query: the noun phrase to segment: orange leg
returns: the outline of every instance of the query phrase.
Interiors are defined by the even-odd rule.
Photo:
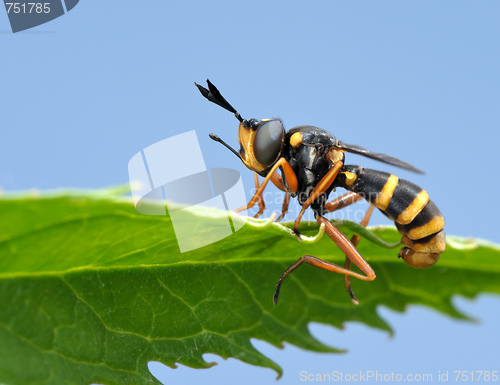
[[[283,176],[286,180],[289,190],[296,193],[298,189],[298,181],[294,171],[290,165],[285,158],[280,158],[272,167],[260,186],[256,192],[247,205],[235,210],[237,212],[241,211],[246,210],[253,207],[258,200],[262,197],[263,192],[269,181],[272,177],[279,167],[281,167]]]
[[[258,202],[259,210],[254,216],[254,218],[257,218],[264,212],[265,208],[265,204],[264,200],[262,196],[259,196],[258,198]],[[256,192],[258,190],[260,186],[258,178],[258,175],[255,171],[254,174],[254,180]]]
[[[325,204],[325,213],[329,213],[343,208],[352,204],[362,199],[363,199],[363,197],[353,192],[349,192]]]
[[[288,211],[288,208],[291,195],[287,194],[286,193],[282,207],[282,212],[280,216],[276,219],[276,222],[279,222],[285,216]]]
[[[357,194],[353,192],[349,192],[341,196],[330,202],[325,205],[325,209],[326,213],[328,213],[345,207],[362,199],[362,196]],[[353,303],[360,304],[356,297],[351,287],[350,280],[350,276],[346,274],[345,277],[345,282],[346,288],[350,296]],[[374,206],[370,205],[370,206],[360,224],[364,227],[366,227],[373,212]],[[362,238],[358,235],[353,235],[351,239],[351,242],[356,248]],[[344,268],[351,270],[351,261],[346,255],[345,263]]]
[[[271,177],[271,182],[277,187],[281,190],[286,193],[282,207],[282,211],[280,216],[276,219],[276,222],[279,222],[285,216],[288,211],[289,203],[291,196],[290,194],[284,186],[282,178],[275,172]]]
[[[337,176],[341,167],[344,166],[342,162],[338,161],[327,173],[316,186],[312,191],[306,201],[302,206],[302,208],[298,216],[295,221],[293,229],[298,238],[300,239],[299,227],[300,221],[305,211],[311,204],[315,200],[329,188]]]
[[[278,223],[285,216],[288,211],[289,202],[291,197],[286,190],[282,180],[281,176],[274,172],[270,179],[273,184],[281,190],[286,193],[282,207],[282,211],[280,216],[276,220]],[[259,196],[258,200],[259,208],[259,212],[253,218],[257,218],[264,212],[265,208],[265,203],[263,197]],[[258,175],[255,171],[254,178],[256,191],[258,190],[260,185],[258,179]]]
[[[282,191],[287,192],[287,191],[283,183],[281,176],[276,173],[278,172],[275,172],[271,177],[271,182]]]
[[[317,219],[318,223],[325,225],[325,231],[328,235],[336,244],[351,262],[353,262],[365,275],[360,274],[349,269],[337,265],[331,262],[324,261],[311,255],[306,255],[302,257],[289,267],[285,271],[279,280],[276,289],[273,299],[274,304],[277,305],[281,285],[286,277],[303,263],[305,262],[311,265],[325,269],[329,271],[352,276],[365,281],[373,281],[376,277],[375,273],[371,267],[358,252],[352,243],[347,239],[343,233],[339,230],[329,221],[325,217],[318,216]]]
[[[360,304],[351,288],[350,280],[350,276],[346,274],[345,277],[345,282],[346,288],[351,298],[351,301],[356,304]],[[374,209],[374,205],[370,205],[370,206],[365,214],[364,218],[361,220],[360,225],[366,227],[368,223]],[[351,239],[351,242],[355,248],[361,239],[360,235],[353,235]],[[346,254],[345,264],[345,268],[350,270],[351,266],[351,261]]]

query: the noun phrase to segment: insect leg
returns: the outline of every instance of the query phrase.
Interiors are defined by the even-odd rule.
[[[283,183],[281,176],[276,172],[274,172],[271,176],[271,181],[276,187],[282,191],[287,192],[287,191]]]
[[[300,239],[299,227],[300,221],[305,211],[311,204],[315,200],[328,189],[335,179],[344,163],[338,161],[326,174],[316,186],[312,191],[306,201],[302,206],[302,208],[298,216],[295,221],[293,229],[295,233],[298,237]]]
[[[325,213],[329,213],[343,208],[352,204],[362,199],[364,197],[353,192],[349,192],[325,204]]]
[[[265,208],[265,204],[264,200],[262,196],[259,196],[258,198],[258,202],[259,210],[254,216],[254,218],[257,218],[264,212]],[[255,171],[254,174],[254,180],[256,192],[258,190],[260,186],[258,178],[258,175]]]
[[[282,207],[282,212],[280,216],[276,219],[276,222],[279,222],[285,216],[288,211],[288,208],[291,195],[287,194],[286,193]]]
[[[335,211],[343,208],[358,201],[363,198],[362,196],[357,194],[353,192],[349,192],[333,200],[325,205],[325,212],[327,213]],[[345,277],[345,282],[346,288],[350,296],[352,302],[356,304],[360,304],[351,288],[350,280],[350,276],[346,274]],[[364,227],[367,225],[373,211],[374,207],[371,204],[360,224]],[[361,237],[357,235],[352,235],[351,242],[356,248],[361,238]],[[351,268],[351,260],[346,256],[344,267],[350,270]]]
[[[310,255],[306,255],[300,258],[285,271],[279,280],[276,289],[273,299],[274,304],[277,304],[280,290],[282,283],[286,277],[303,263],[305,262],[313,266],[319,267],[329,271],[352,276],[365,281],[373,281],[376,277],[375,273],[371,267],[358,252],[352,243],[347,239],[343,233],[339,230],[329,221],[325,217],[318,216],[317,221],[321,224],[325,224],[325,230],[328,235],[336,244],[341,250],[365,275],[360,274],[351,270],[337,265],[331,262],[324,261],[316,257]]]
[[[350,280],[350,276],[346,274],[345,277],[345,282],[346,288],[351,298],[351,301],[356,304],[360,304],[351,288]],[[360,223],[361,226],[366,227],[375,207],[371,204]],[[351,242],[356,248],[362,238],[358,235],[353,235],[351,239]],[[344,267],[347,269],[351,269],[351,260],[346,256],[345,263]]]
[[[283,217],[285,216],[288,211],[289,203],[291,196],[289,192],[283,183],[282,177],[276,172],[271,176],[271,182],[277,187],[281,190],[286,193],[282,207],[282,211],[280,216],[276,219],[276,222],[280,222]]]
[[[262,183],[256,192],[247,205],[235,210],[237,212],[243,211],[253,207],[260,197],[262,199],[262,194],[269,181],[272,177],[272,176],[280,166],[282,171],[284,179],[286,179],[287,185],[290,191],[295,192],[298,190],[298,181],[294,171],[290,165],[285,158],[280,158],[272,167],[269,171],[267,175],[262,182]]]
[[[276,220],[278,223],[285,216],[288,210],[289,203],[291,196],[286,189],[283,183],[282,178],[277,172],[274,172],[270,179],[273,184],[278,188],[284,192],[285,192],[285,197],[283,202],[281,215]],[[259,196],[259,205],[260,209],[259,214],[253,217],[256,218],[263,212],[265,208],[265,204],[263,198]],[[255,180],[256,190],[258,189],[259,185],[258,179],[258,175],[259,174],[255,173]],[[262,209],[261,203],[264,207]]]

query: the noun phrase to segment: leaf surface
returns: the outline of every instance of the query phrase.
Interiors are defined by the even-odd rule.
[[[309,333],[308,324],[315,321],[341,328],[346,321],[358,321],[390,332],[389,326],[376,313],[377,306],[382,305],[402,312],[408,304],[417,303],[434,308],[450,316],[464,318],[451,304],[451,295],[472,297],[481,292],[500,293],[500,251],[498,246],[481,241],[450,238],[448,248],[435,266],[424,270],[413,270],[396,257],[398,249],[387,249],[364,239],[357,248],[378,274],[374,282],[351,281],[360,306],[352,305],[345,290],[343,276],[305,265],[290,275],[283,284],[279,304],[273,307],[272,296],[278,279],[287,267],[306,253],[341,264],[345,258],[326,235],[317,243],[298,242],[281,224],[258,227],[248,224],[232,235],[211,245],[185,253],[180,252],[170,218],[166,216],[147,216],[137,213],[131,202],[98,194],[64,193],[50,196],[19,196],[0,199],[0,316],[0,382],[11,384],[90,384],[159,383],[148,370],[148,361],[159,361],[173,368],[178,363],[196,368],[207,368],[213,365],[202,358],[203,353],[214,353],[224,358],[233,357],[250,364],[271,368],[281,375],[281,368],[254,348],[249,339],[256,338],[280,347],[286,342],[316,352],[339,352],[335,348],[322,344]],[[207,210],[190,214],[193,236],[201,236],[215,226],[227,225],[227,214]],[[374,234],[391,244],[399,241],[399,234],[392,228],[373,229]],[[301,224],[312,233],[318,233],[316,224]],[[340,226],[348,237],[355,226]]]

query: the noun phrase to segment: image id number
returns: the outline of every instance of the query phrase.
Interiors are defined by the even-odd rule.
[[[456,376],[455,381],[498,381],[499,377],[498,375],[498,371],[481,371],[475,370],[477,371],[454,371]]]
[[[29,13],[39,13],[37,14],[46,13],[50,13],[50,3],[5,3],[7,7],[7,14],[12,12],[17,14],[22,13],[24,14]]]

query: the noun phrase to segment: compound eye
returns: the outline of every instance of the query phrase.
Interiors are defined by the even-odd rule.
[[[262,165],[267,167],[273,164],[277,159],[282,149],[284,134],[284,128],[282,124],[279,120],[271,120],[258,127],[253,145],[254,153],[257,160]]]

